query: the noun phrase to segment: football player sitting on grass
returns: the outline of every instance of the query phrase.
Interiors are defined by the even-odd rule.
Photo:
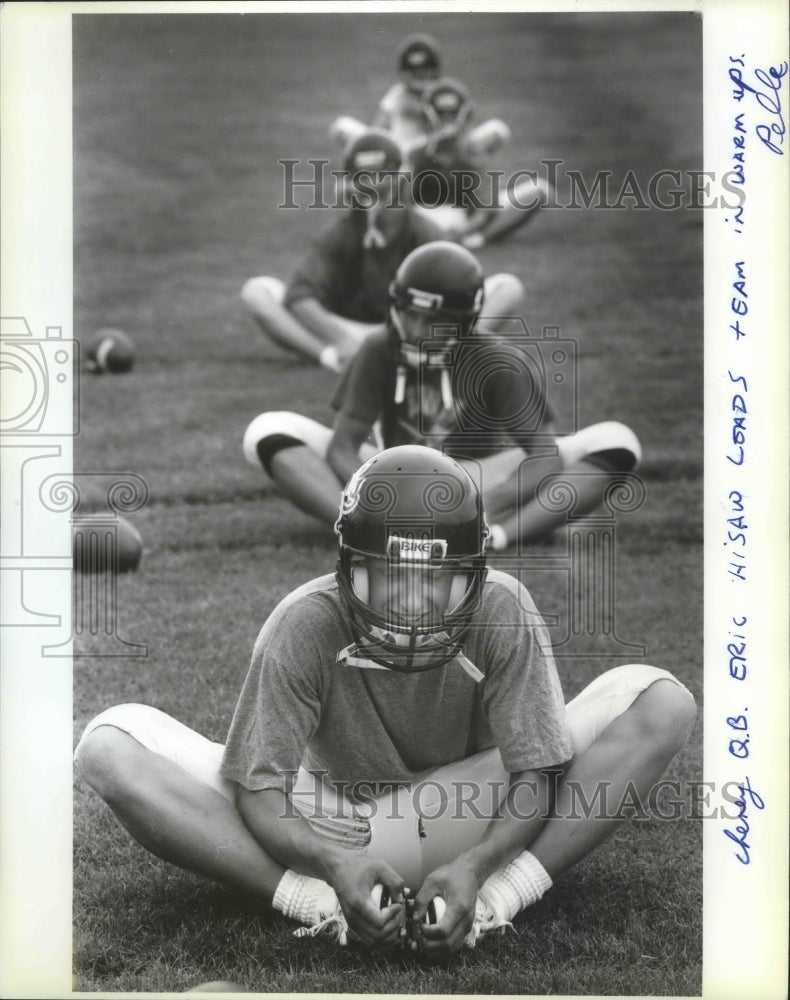
[[[214,880],[298,921],[301,936],[323,932],[376,950],[405,945],[427,959],[443,959],[511,921],[616,829],[635,793],[644,800],[687,738],[696,714],[693,696],[666,670],[643,664],[622,665],[602,674],[565,706],[546,627],[525,588],[512,576],[486,567],[486,525],[478,488],[459,464],[436,450],[404,445],[376,455],[358,470],[343,493],[336,526],[340,550],[336,571],[305,584],[281,601],[260,630],[225,745],[213,743],[156,708],[133,703],[112,707],[89,722],[75,751],[80,772],[139,843],[161,858]],[[578,801],[610,804],[580,810]]]
[[[502,178],[493,174],[493,157],[511,141],[511,131],[500,118],[474,123],[474,105],[467,87],[451,77],[440,77],[441,64],[436,42],[429,36],[415,35],[404,42],[397,59],[401,78],[383,97],[373,124],[388,131],[402,149],[413,197],[418,207],[431,216],[447,239],[457,240],[473,250],[500,239],[526,224],[540,207],[548,203],[552,189],[549,180],[523,172],[514,183],[507,182],[501,191]],[[356,118],[344,115],[330,125],[329,136],[344,147],[367,128]]]
[[[351,141],[342,159],[348,182],[347,195],[350,206],[317,236],[287,286],[277,277],[261,276],[249,279],[242,288],[241,299],[262,331],[281,346],[294,351],[332,371],[339,372],[371,330],[377,326],[386,307],[388,287],[402,259],[417,246],[441,237],[441,229],[414,208],[401,172],[401,152],[392,139],[380,130],[365,129]],[[496,309],[504,314],[517,308],[523,295],[523,284],[513,275],[501,274],[490,277],[487,291]]]
[[[399,78],[387,91],[379,103],[373,125],[387,131],[403,150],[409,150],[414,143],[420,141],[425,134],[426,124],[423,112],[423,93],[428,86],[439,78],[441,70],[441,59],[437,43],[430,35],[419,33],[410,36],[401,43],[397,55],[397,67]],[[356,137],[365,126],[361,121],[350,116],[340,116],[330,126],[330,137],[343,146]]]
[[[574,516],[582,516],[602,503],[607,490],[621,475],[636,468],[642,451],[636,435],[624,424],[610,420],[558,436],[544,383],[554,376],[568,378],[574,373],[546,368],[543,354],[557,355],[556,346],[526,337],[493,336],[487,317],[506,320],[486,303],[482,267],[470,251],[446,240],[417,247],[402,263],[391,285],[387,321],[371,332],[345,372],[331,402],[336,413],[332,429],[292,411],[272,411],[259,414],[245,430],[243,452],[250,464],[263,467],[283,494],[303,510],[332,526],[340,490],[363,461],[380,448],[415,442],[447,452],[467,464],[482,485],[485,506],[492,524],[490,544],[495,550],[546,539],[567,520],[567,509],[545,500],[540,487],[559,472],[575,496]]]
[[[499,189],[503,179],[486,170],[492,165],[492,157],[511,140],[510,128],[502,121],[494,118],[474,126],[474,106],[466,87],[455,79],[443,78],[426,88],[423,95],[424,136],[408,148],[408,163],[414,200],[442,227],[447,238],[455,239],[473,250],[500,239],[530,221],[537,210],[548,202],[551,192],[550,182],[537,176],[521,176],[516,183],[506,182],[504,191]]]

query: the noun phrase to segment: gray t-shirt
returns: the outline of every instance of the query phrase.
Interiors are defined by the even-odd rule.
[[[369,796],[372,782],[379,785],[417,781],[430,770],[497,745],[506,769],[511,772],[559,765],[572,757],[563,697],[545,626],[526,589],[513,577],[491,569],[465,642],[464,653],[485,676],[478,683],[455,661],[417,675],[338,663],[337,654],[353,641],[333,574],[321,577],[298,588],[275,608],[260,632],[231,725],[221,769],[224,776],[253,791],[274,787],[287,792],[299,766],[328,775],[332,783],[342,783],[353,800],[353,786],[360,782]]]

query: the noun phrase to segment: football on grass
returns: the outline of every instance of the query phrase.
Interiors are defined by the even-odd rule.
[[[113,572],[116,565],[119,572],[124,573],[136,570],[141,562],[143,547],[142,537],[135,527],[128,521],[120,517],[115,520],[108,520],[105,525],[99,520],[85,524],[77,523],[72,526],[73,567],[76,572],[84,574],[96,574],[104,572]],[[114,553],[117,549],[117,564]]]
[[[128,372],[134,366],[135,354],[134,345],[130,337],[121,330],[113,328],[102,328],[94,333],[89,339],[85,353],[87,370],[97,373],[121,373]]]

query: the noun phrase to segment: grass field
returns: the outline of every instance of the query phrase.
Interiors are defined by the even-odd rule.
[[[340,112],[369,118],[391,78],[397,40],[420,26],[440,39],[448,69],[470,85],[482,117],[506,119],[514,135],[510,166],[535,169],[543,158],[561,160],[559,198],[563,202],[565,170],[608,170],[619,180],[630,170],[644,183],[660,169],[695,170],[701,166],[701,25],[692,14],[564,15],[438,15],[75,15],[74,20],[74,222],[75,337],[115,325],[133,336],[139,357],[130,375],[84,378],[75,465],[82,472],[139,474],[150,487],[150,503],[133,517],[146,542],[141,570],[120,580],[118,626],[124,640],[148,645],[147,657],[79,656],[74,665],[75,734],[102,708],[128,700],[151,703],[215,740],[224,740],[255,636],[266,615],[294,586],[333,567],[333,538],[280,499],[240,454],[243,428],[261,410],[289,408],[327,421],[333,376],[305,365],[266,343],[243,312],[238,293],[247,276],[269,272],[287,278],[314,230],[327,222],[329,212],[277,210],[283,196],[279,158],[329,158],[328,124]],[[252,991],[618,995],[696,995],[701,990],[701,829],[695,821],[634,821],[558,883],[542,902],[516,920],[516,934],[486,942],[448,966],[427,967],[408,959],[387,960],[291,937],[291,924],[149,856],[117,825],[104,805],[77,779],[74,826],[75,976],[85,991],[179,991],[204,980],[233,979]],[[616,589],[618,636],[646,647],[646,660],[669,668],[702,699],[702,211],[550,209],[513,239],[480,254],[486,271],[513,270],[528,286],[527,322],[534,331],[551,324],[579,342],[579,423],[618,418],[633,427],[643,443],[646,503],[617,522]],[[604,668],[626,660],[582,636],[563,647],[558,666],[568,698]],[[527,551],[524,576],[541,610],[558,617],[557,636],[567,627],[568,581],[559,569],[530,572]],[[680,780],[700,779],[702,755],[699,724],[669,773]],[[81,653],[102,653],[94,639]]]

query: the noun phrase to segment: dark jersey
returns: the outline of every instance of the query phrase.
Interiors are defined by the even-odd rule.
[[[542,390],[540,374],[525,353],[481,329],[452,348],[452,356],[442,359],[452,392],[452,401],[446,406],[440,370],[403,368],[403,400],[396,403],[398,375],[398,352],[386,327],[367,336],[342,378],[331,401],[334,409],[369,426],[379,420],[385,448],[406,444],[421,444],[440,449],[458,459],[480,457],[518,444],[528,450],[544,427],[554,419]]]
[[[418,246],[442,238],[442,233],[433,221],[409,209],[405,210],[404,224],[387,245],[382,247],[363,245],[367,222],[366,211],[350,209],[323,231],[315,240],[293,276],[285,297],[285,305],[290,308],[297,301],[307,298],[317,299],[326,309],[346,318],[369,323],[381,322],[386,315],[388,286],[403,259]]]
[[[451,205],[472,212],[477,206],[473,193],[481,186],[480,168],[460,151],[458,137],[449,137],[439,140],[435,147],[418,147],[411,152],[410,159],[412,194],[416,203],[428,207]]]

